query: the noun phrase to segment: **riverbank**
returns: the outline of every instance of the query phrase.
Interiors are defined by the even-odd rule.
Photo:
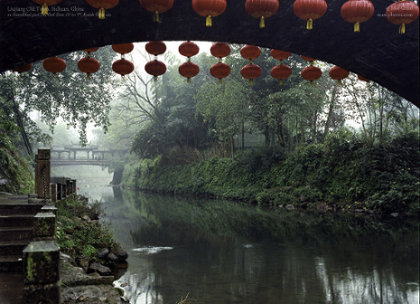
[[[309,144],[287,154],[279,150],[263,149],[239,153],[233,159],[215,157],[194,163],[172,164],[163,156],[159,156],[154,159],[145,159],[137,160],[125,165],[121,187],[165,193],[188,194],[245,201],[270,206],[303,209],[328,210],[372,214],[389,217],[418,216],[419,212],[420,186],[420,157],[418,136],[412,134],[404,137],[397,138],[384,145],[369,146],[356,142],[350,142],[334,137],[324,144]]]
[[[126,303],[122,293],[113,287],[113,283],[121,274],[120,268],[126,268],[127,253],[122,248],[120,244],[115,241],[110,231],[98,221],[101,210],[99,203],[89,204],[86,198],[79,196],[74,199],[68,199],[57,202],[57,241],[61,250],[60,268],[61,274],[61,282],[63,303],[69,304],[76,303],[108,303],[113,304]]]

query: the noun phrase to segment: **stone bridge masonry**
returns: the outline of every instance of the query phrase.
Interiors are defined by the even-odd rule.
[[[107,17],[103,20],[97,19],[97,10],[88,5],[85,0],[66,0],[59,4],[60,8],[70,10],[76,7],[78,12],[69,16],[21,16],[12,12],[14,8],[30,8],[38,5],[29,0],[9,0],[0,2],[0,72],[28,63],[34,62],[48,57],[88,48],[118,43],[157,40],[171,41],[182,40],[217,41],[258,45],[262,47],[274,48],[301,54],[334,64],[368,78],[393,91],[419,106],[419,19],[407,26],[407,34],[398,35],[398,27],[388,22],[385,16],[386,7],[393,2],[389,0],[374,0],[375,11],[374,16],[368,21],[362,24],[360,33],[353,33],[353,25],[344,21],[339,14],[343,1],[329,0],[326,14],[314,22],[314,29],[309,31],[305,29],[305,22],[296,17],[293,12],[293,1],[280,1],[280,8],[273,17],[267,18],[265,29],[259,29],[257,20],[249,16],[244,9],[244,1],[228,1],[226,11],[221,15],[214,18],[212,27],[206,27],[204,18],[194,12],[190,0],[176,1],[172,9],[161,15],[161,23],[152,23],[152,14],[147,11],[135,0],[120,0],[119,5],[107,11]]]

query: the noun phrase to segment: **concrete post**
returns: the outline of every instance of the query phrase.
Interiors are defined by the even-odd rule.
[[[41,303],[56,304],[60,304],[60,292],[58,284],[59,278],[59,248],[54,240],[47,240],[45,241],[34,241],[28,244],[23,251],[24,271],[24,283],[23,296],[25,304],[37,304]]]
[[[57,184],[53,183],[51,183],[50,186],[50,191],[51,201],[55,204],[57,200],[58,194],[57,188]]]
[[[36,160],[35,173],[35,191],[38,198],[47,199],[50,197],[50,186],[49,188],[50,182],[50,149],[39,149]]]

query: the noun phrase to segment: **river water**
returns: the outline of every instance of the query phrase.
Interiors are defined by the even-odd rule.
[[[105,221],[113,232],[115,237],[129,253],[127,272],[114,284],[122,287],[131,304],[175,304],[187,296],[191,303],[228,304],[232,303],[249,304],[341,303],[345,304],[380,303],[419,303],[418,242],[418,233],[398,233],[402,228],[396,223],[378,223],[364,217],[349,217],[327,214],[309,214],[296,211],[276,210],[267,210],[235,202],[166,196],[115,189],[102,182],[90,183],[79,179],[80,192],[102,202]],[[368,233],[373,227],[377,232]]]

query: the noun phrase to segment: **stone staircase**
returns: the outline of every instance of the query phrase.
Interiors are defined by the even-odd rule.
[[[22,251],[30,241],[32,237],[32,232],[34,220],[34,215],[42,208],[43,204],[37,203],[28,203],[28,196],[0,196],[0,273],[5,272],[23,272],[22,259]]]

